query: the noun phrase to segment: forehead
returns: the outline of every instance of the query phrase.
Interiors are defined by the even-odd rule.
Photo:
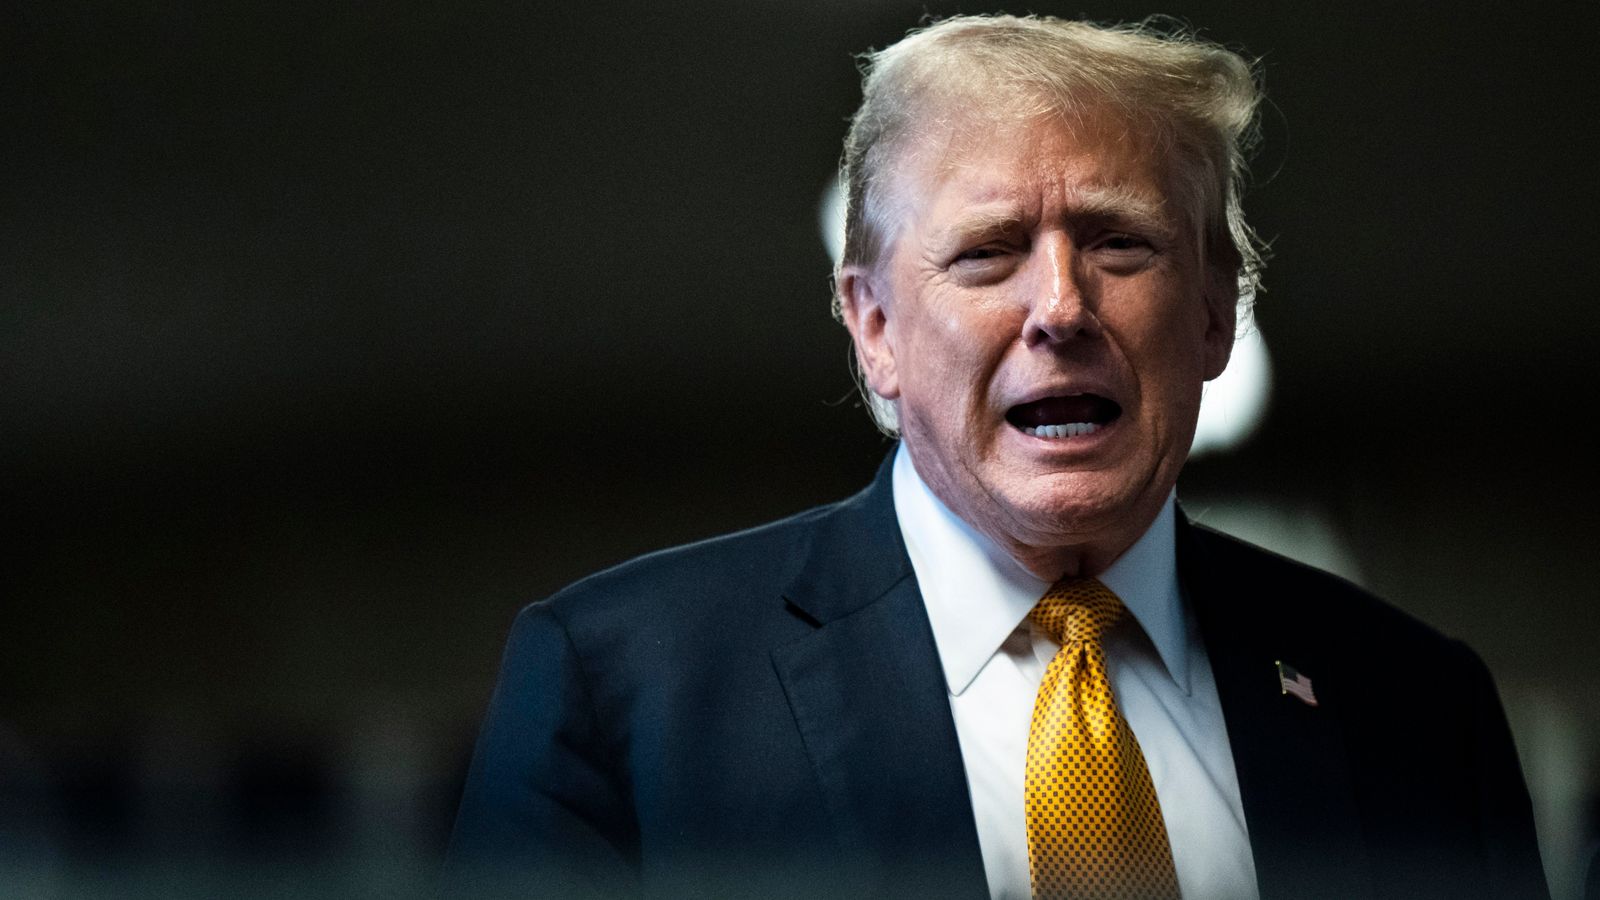
[[[1031,220],[1077,213],[1097,214],[1121,211],[1142,218],[1160,218],[1175,226],[1179,215],[1172,198],[1170,167],[1161,141],[1152,128],[1132,121],[1114,110],[1093,108],[1076,115],[1051,114],[998,122],[978,116],[955,117],[923,132],[904,152],[896,171],[896,231],[908,225],[921,228],[966,212],[981,218],[982,211],[1015,219]]]

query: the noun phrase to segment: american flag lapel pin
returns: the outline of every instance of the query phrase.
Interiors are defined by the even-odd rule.
[[[1316,708],[1319,704],[1313,691],[1311,679],[1280,660],[1276,661],[1276,665],[1282,694],[1292,695],[1307,705]]]

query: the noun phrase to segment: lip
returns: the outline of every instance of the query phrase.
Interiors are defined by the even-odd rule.
[[[1019,395],[1002,399],[1002,415],[1014,407],[1043,400],[1052,397],[1094,394],[1113,401],[1126,409],[1126,404],[1122,399],[1119,392],[1103,381],[1081,378],[1032,388]]]

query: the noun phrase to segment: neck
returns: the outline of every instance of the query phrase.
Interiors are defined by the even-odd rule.
[[[1109,525],[1079,533],[1029,533],[1022,529],[1008,530],[1000,520],[973,524],[1010,555],[1020,566],[1039,579],[1052,583],[1064,579],[1099,577],[1143,537],[1159,516],[1170,495],[1170,487],[1165,491],[1142,500],[1129,509],[1119,510]]]
[[[1133,538],[1115,545],[1081,545],[1066,547],[1036,547],[1017,545],[1007,547],[1008,552],[1022,567],[1041,580],[1053,583],[1065,579],[1089,578],[1098,576],[1110,567],[1137,539],[1137,534]]]

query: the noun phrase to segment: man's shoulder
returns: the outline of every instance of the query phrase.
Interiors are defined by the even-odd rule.
[[[700,593],[733,587],[781,584],[794,576],[819,526],[836,513],[845,500],[809,509],[774,521],[646,553],[577,580],[543,602],[563,607],[592,601],[594,597],[625,594],[646,586],[651,593],[691,590]]]
[[[614,633],[626,626],[680,630],[691,623],[726,623],[726,627],[747,626],[759,617],[782,611],[785,592],[803,575],[815,577],[817,567],[853,568],[861,555],[891,552],[899,542],[887,480],[881,477],[856,495],[749,528],[651,552],[592,574],[523,609],[522,617],[552,618],[568,628]]]

